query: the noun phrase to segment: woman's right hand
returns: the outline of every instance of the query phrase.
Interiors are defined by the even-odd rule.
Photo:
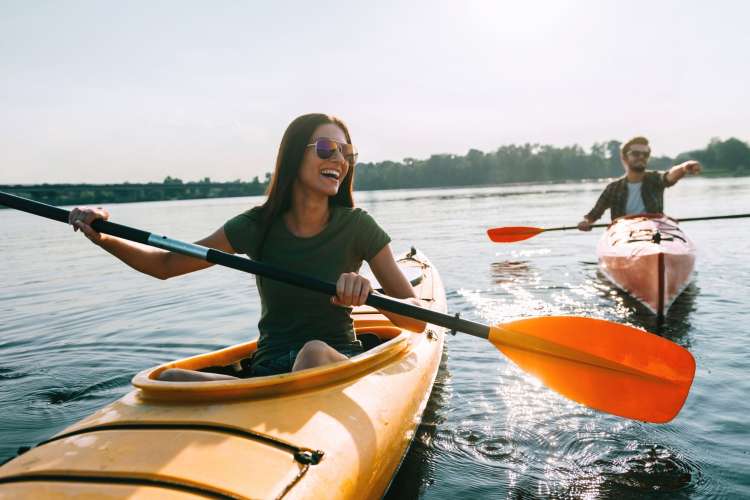
[[[344,307],[351,307],[363,305],[372,289],[368,279],[354,272],[341,274],[336,284],[337,291],[337,295],[331,298],[332,304]]]
[[[90,225],[97,219],[107,220],[109,217],[109,212],[101,207],[95,208],[74,208],[69,215],[69,223],[74,226],[74,231],[81,230],[87,238],[97,245],[102,241],[102,234],[94,230]]]

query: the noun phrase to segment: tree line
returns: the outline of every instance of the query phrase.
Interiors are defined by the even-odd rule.
[[[451,186],[486,185],[523,182],[544,182],[619,177],[624,173],[620,158],[621,142],[613,140],[607,142],[595,143],[588,152],[578,145],[562,147],[536,144],[508,145],[486,153],[472,148],[466,155],[438,154],[423,160],[407,158],[400,162],[361,163],[357,167],[356,187],[361,190]],[[750,175],[750,147],[744,142],[734,138],[723,141],[714,138],[706,148],[682,153],[674,158],[663,156],[650,158],[649,169],[662,170],[689,158],[699,160],[704,166],[706,175]]]
[[[193,199],[237,197],[261,195],[265,192],[268,180],[261,182],[256,176],[250,183],[239,180],[228,182],[213,182],[208,178],[195,182],[184,182],[180,179],[167,176],[162,183],[81,184],[4,185],[0,185],[0,190],[54,205],[81,205]]]
[[[355,188],[361,190],[488,185],[524,182],[547,182],[618,177],[624,173],[619,154],[621,142],[613,140],[594,144],[588,151],[577,145],[563,147],[535,144],[507,145],[486,153],[473,148],[465,155],[437,154],[425,159],[406,158],[400,162],[386,161],[374,163],[361,163],[357,165]],[[271,175],[266,172],[264,180],[255,177],[250,181],[213,182],[208,176],[199,181],[187,181],[168,176],[161,183],[81,184],[1,185],[0,190],[13,193],[48,203],[61,205],[152,201],[261,195],[266,191]],[[712,139],[706,148],[689,151],[672,158],[664,156],[650,158],[649,169],[662,170],[687,159],[694,159],[702,162],[707,176],[729,176],[750,175],[750,148],[747,143],[735,138],[724,140]]]

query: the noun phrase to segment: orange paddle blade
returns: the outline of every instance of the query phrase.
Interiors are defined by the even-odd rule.
[[[598,319],[568,316],[552,316],[524,319],[491,327],[489,340],[521,368],[539,378],[544,384],[568,398],[590,407],[619,416],[655,423],[668,422],[676,416],[686,400],[695,372],[695,361],[687,350],[661,337],[633,327]]]
[[[490,239],[494,242],[506,243],[526,240],[544,231],[544,229],[535,227],[529,227],[513,226],[511,227],[506,227],[492,228],[487,230],[487,233]]]

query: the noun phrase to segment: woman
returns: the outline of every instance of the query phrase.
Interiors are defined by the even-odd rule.
[[[328,298],[321,294],[256,276],[262,306],[258,347],[244,376],[263,376],[304,369],[342,360],[363,352],[353,332],[350,307],[364,304],[371,289],[369,281],[356,273],[365,259],[387,294],[417,303],[413,289],[398,268],[389,245],[390,238],[365,211],[353,208],[352,188],[356,153],[347,127],[340,119],[323,114],[309,114],[298,117],[290,124],[282,139],[266,202],[231,219],[212,234],[195,243],[230,253],[244,253],[255,259],[329,281],[336,281],[337,296]],[[96,218],[106,219],[110,216],[105,209],[75,209],[70,212],[70,223],[92,241],[136,270],[160,279],[166,279],[210,267],[211,263],[195,258],[150,247],[96,232],[90,225]],[[180,381],[215,380],[235,378],[225,375],[170,368],[162,373],[161,380]],[[423,331],[426,323],[383,311],[397,326],[414,331]]]

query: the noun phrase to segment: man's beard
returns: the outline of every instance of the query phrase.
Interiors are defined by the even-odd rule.
[[[629,167],[631,171],[635,172],[636,173],[641,173],[645,171],[646,169],[646,165],[633,165]]]

